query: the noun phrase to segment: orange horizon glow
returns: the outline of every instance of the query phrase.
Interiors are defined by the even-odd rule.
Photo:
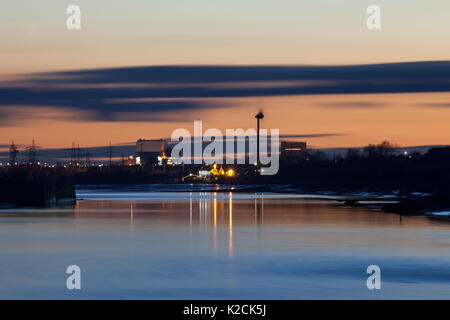
[[[33,138],[41,148],[69,148],[73,141],[83,147],[106,146],[111,141],[113,145],[124,143],[132,143],[141,138],[148,139],[170,138],[172,131],[178,128],[185,128],[193,134],[193,120],[203,120],[203,130],[210,128],[220,129],[224,134],[226,129],[246,129],[255,127],[254,114],[260,109],[264,110],[265,116],[262,122],[262,128],[271,129],[280,129],[280,135],[301,134],[337,134],[333,136],[310,138],[297,138],[296,141],[306,141],[310,147],[321,148],[333,148],[360,147],[386,140],[402,146],[441,145],[450,145],[448,120],[450,116],[450,108],[429,106],[426,104],[439,104],[450,100],[450,93],[406,93],[402,94],[327,95],[313,95],[281,97],[208,99],[212,101],[220,100],[232,106],[209,110],[177,111],[177,115],[184,117],[187,121],[139,122],[116,121],[112,122],[70,121],[73,111],[64,111],[54,108],[33,108],[34,112],[31,119],[0,127],[0,144],[8,144],[12,141],[20,145],[29,145]],[[352,107],[352,103],[369,102],[376,106]],[[350,106],[344,107],[347,102]]]
[[[351,65],[430,61],[449,61],[450,44],[448,40],[450,1],[435,0],[432,5],[416,2],[378,0],[382,11],[382,28],[376,31],[367,30],[367,4],[357,0],[341,2],[327,0],[305,1],[287,0],[282,3],[274,0],[222,1],[199,0],[184,2],[131,0],[122,2],[79,0],[82,15],[82,29],[73,32],[66,28],[66,3],[49,0],[36,1],[8,1],[3,6],[0,20],[2,48],[0,52],[0,89],[22,85],[28,89],[25,74],[44,72],[137,66],[185,65],[244,66],[251,65],[304,66]],[[438,93],[366,94],[343,94],[194,99],[217,103],[209,108],[166,112],[158,121],[143,113],[141,121],[135,121],[136,113],[126,113],[126,107],[114,121],[98,121],[102,117],[88,117],[92,109],[81,110],[39,105],[14,105],[3,105],[1,110],[15,116],[10,119],[0,119],[0,146],[10,144],[29,145],[33,139],[42,148],[69,148],[74,141],[82,147],[91,147],[134,142],[140,138],[151,139],[168,138],[176,128],[185,128],[193,132],[193,120],[202,120],[205,128],[231,129],[256,127],[253,116],[260,110],[264,111],[263,129],[280,129],[280,135],[327,135],[322,137],[295,139],[307,142],[309,148],[336,148],[361,147],[386,140],[401,146],[450,145],[450,130],[448,125],[450,92]],[[123,88],[132,84],[110,83],[59,83],[54,80],[52,89],[74,89],[78,86],[92,88]],[[289,80],[275,81],[233,82],[235,88],[290,86]],[[178,86],[178,83],[143,82],[131,85],[138,87]],[[209,88],[229,88],[230,82],[210,82]],[[48,83],[36,81],[32,90],[44,89]],[[198,85],[187,81],[182,86],[189,87]],[[365,102],[366,106],[354,107],[360,102]],[[293,85],[302,85],[298,80]]]

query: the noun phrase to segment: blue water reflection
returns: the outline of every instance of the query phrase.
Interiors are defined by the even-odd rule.
[[[367,208],[348,208],[339,203],[317,199],[305,199],[299,195],[180,190],[176,192],[92,188],[77,190],[80,199],[74,207],[46,209],[9,209],[0,212],[0,298],[65,299],[79,298],[92,299],[101,298],[124,299],[344,299],[450,298],[450,227],[449,223],[422,217],[401,217]],[[82,271],[82,291],[70,291],[66,289],[66,267],[72,264],[79,265]],[[368,290],[366,286],[366,267],[372,264],[380,265],[382,272],[382,290]]]

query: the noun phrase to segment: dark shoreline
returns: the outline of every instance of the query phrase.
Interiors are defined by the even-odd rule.
[[[123,187],[164,185],[174,187],[169,190],[175,193],[181,186],[181,191],[186,191],[186,186],[191,185],[200,191],[243,192],[266,192],[300,194],[310,194],[316,198],[340,201],[351,207],[372,206],[369,201],[376,201],[378,206],[385,212],[406,215],[426,214],[430,212],[450,210],[450,158],[426,155],[413,157],[349,158],[344,159],[303,161],[295,164],[281,163],[278,174],[271,176],[262,176],[256,173],[254,165],[235,166],[236,175],[232,177],[219,177],[213,183],[205,184],[201,179],[183,184],[183,178],[201,169],[202,165],[157,167],[135,166],[75,167],[57,167],[23,166],[0,168],[0,203],[9,203],[22,206],[47,206],[76,201],[75,184],[81,188],[91,186],[119,186]],[[393,201],[397,203],[380,203],[380,201]]]
[[[303,195],[305,199],[317,199],[337,202],[349,207],[368,207],[377,208],[386,213],[397,214],[403,216],[424,216],[445,221],[450,221],[450,216],[446,215],[441,216],[430,214],[434,212],[450,211],[450,198],[449,194],[439,193],[434,194],[418,193],[404,194],[398,190],[349,190],[299,189],[289,185],[268,184],[262,185],[199,184],[175,184],[171,183],[156,184],[111,184],[89,185],[74,185],[67,181],[38,182],[17,182],[8,184],[9,190],[5,193],[5,184],[0,185],[0,189],[3,195],[0,199],[0,210],[16,207],[46,207],[72,205],[78,200],[84,199],[76,199],[76,189],[86,190],[105,189],[111,191],[115,189],[123,191],[123,187],[138,191],[148,190],[158,192],[217,192],[226,193],[230,192],[237,193],[270,193]],[[35,193],[34,197],[17,197],[24,192]],[[183,186],[178,189],[174,186]],[[4,194],[11,198],[7,199]],[[186,188],[189,185],[193,188]]]

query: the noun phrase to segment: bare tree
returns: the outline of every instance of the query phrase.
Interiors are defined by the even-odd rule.
[[[364,148],[364,153],[370,158],[385,158],[390,156],[394,154],[395,152],[399,147],[397,144],[393,144],[387,141],[383,141],[382,143],[377,145],[371,144]]]

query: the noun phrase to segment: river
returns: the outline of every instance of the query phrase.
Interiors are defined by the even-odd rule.
[[[395,214],[386,214],[375,208],[350,208],[338,202],[292,194],[230,192],[212,188],[189,190],[182,186],[166,188],[138,187],[78,187],[76,205],[71,207],[10,209],[0,211],[0,299],[450,299],[450,223],[421,216],[401,217]],[[68,290],[66,286],[66,268],[70,265],[78,265],[81,271],[81,290]],[[381,289],[369,290],[365,282],[369,276],[366,272],[369,265],[378,265],[381,271]]]

